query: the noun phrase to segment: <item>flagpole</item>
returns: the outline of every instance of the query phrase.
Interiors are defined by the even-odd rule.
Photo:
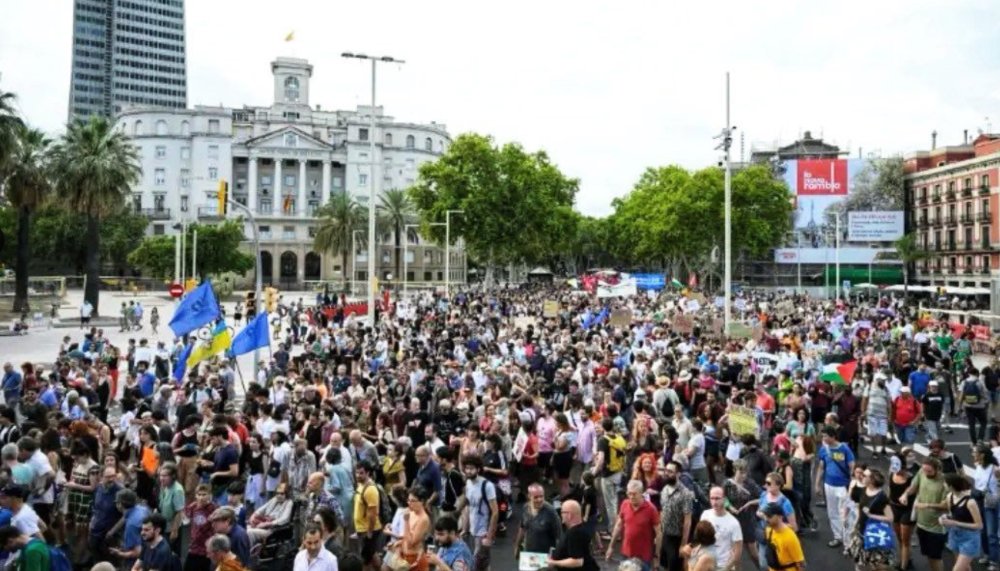
[[[239,363],[237,357],[232,359],[235,364],[239,377],[240,381],[244,394],[244,398],[246,398],[247,392],[246,386]]]
[[[261,258],[261,252],[258,226],[251,210],[246,206],[229,197],[228,204],[245,213],[249,221],[253,236],[255,252],[255,281],[254,312],[255,316],[260,315],[260,306],[262,295],[262,281]],[[259,348],[255,348],[253,357],[254,361],[253,367],[254,381],[256,383],[259,373]]]

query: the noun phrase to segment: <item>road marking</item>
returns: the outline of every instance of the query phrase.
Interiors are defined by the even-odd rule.
[[[913,449],[913,451],[925,457],[930,456],[930,450],[925,446],[919,443],[915,443],[909,446]],[[963,470],[967,476],[972,477],[974,473],[973,468],[967,465],[963,464]],[[871,445],[863,444],[863,447],[873,453],[876,451]],[[889,448],[886,449],[886,458],[892,454],[887,454],[892,450]]]

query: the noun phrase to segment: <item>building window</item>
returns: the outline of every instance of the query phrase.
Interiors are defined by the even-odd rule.
[[[137,214],[141,212],[142,206],[142,194],[133,194],[132,198],[133,206],[133,211]]]
[[[282,237],[285,239],[295,239],[296,235],[295,234],[295,226],[283,226]]]
[[[299,94],[300,84],[297,78],[293,77],[289,77],[284,80],[285,100],[289,102],[297,102],[299,99]]]
[[[289,187],[295,187],[296,183],[296,175],[292,174],[288,174],[283,177],[284,179],[284,186]]]
[[[181,126],[181,134],[184,136],[189,136],[190,134],[190,126],[189,122],[185,120],[186,121],[182,121]]]
[[[161,168],[157,168],[154,172],[154,184],[157,186],[162,186],[166,184],[166,180],[165,169]]]
[[[186,160],[190,159],[191,154],[191,150],[190,147],[182,147],[180,150],[180,158]]]
[[[425,142],[424,147],[426,151],[431,151],[433,150],[433,146],[432,139],[428,137],[428,138],[425,139]]]
[[[988,256],[983,256],[982,259],[982,267],[985,271],[990,269],[990,257]]]
[[[134,129],[133,132],[134,136],[139,136],[144,135],[144,129],[142,120],[137,120],[134,125]]]
[[[432,272],[428,271],[424,271],[423,276],[423,281],[424,281],[428,282],[432,280]]]
[[[987,224],[981,227],[980,235],[981,233],[981,243],[983,248],[989,248],[990,244],[990,228]]]
[[[343,179],[339,176],[336,176],[332,177],[332,184],[333,188],[341,188],[343,184]]]
[[[190,169],[180,169],[180,186],[183,188],[188,188],[190,181]]]
[[[183,213],[188,211],[188,196],[184,195],[183,194],[180,198],[180,209]]]
[[[442,281],[444,280],[443,276],[443,272],[439,271],[438,273],[437,271],[437,279],[438,281]]]
[[[363,141],[367,141],[369,137],[369,130],[366,128],[360,128],[359,131],[359,140]]]
[[[392,135],[391,133],[385,133],[384,138],[384,145],[386,146],[390,146],[393,144],[393,140]]]
[[[406,148],[411,149],[415,148],[415,139],[413,135],[407,135],[406,140]]]
[[[156,123],[156,134],[159,136],[163,136],[168,134],[168,130],[166,121],[162,120],[158,120]]]
[[[307,230],[309,239],[315,238],[315,237],[317,233],[317,228],[314,226],[309,226]]]
[[[298,138],[295,133],[286,133],[284,137],[284,142],[285,146],[290,147],[297,147]]]
[[[166,156],[166,146],[160,145],[155,147],[155,157],[158,159],[164,159]]]
[[[388,251],[383,251],[382,256],[382,262],[383,264],[387,264],[391,262],[391,253]]]
[[[415,163],[414,159],[406,159],[406,169],[410,171],[414,170],[415,168]]]
[[[207,149],[207,154],[208,158],[215,159],[219,157],[219,145],[209,145]]]
[[[368,182],[368,177],[367,173],[360,173],[359,176],[359,185],[364,186],[366,186]]]
[[[165,226],[162,224],[154,224],[153,229],[153,235],[160,236],[164,235],[165,233]]]
[[[445,152],[444,151],[444,144],[443,140],[439,140],[438,143],[438,151],[441,153]]]
[[[216,167],[209,167],[208,170],[208,176],[209,180],[217,180],[218,176],[218,168]]]
[[[359,160],[367,161],[368,159],[368,153],[364,152],[362,152],[358,154]]]
[[[990,188],[989,175],[985,174],[981,176],[981,186],[984,188]]]
[[[208,123],[208,132],[211,134],[216,134],[220,132],[220,121],[217,119],[210,119]]]
[[[257,111],[256,113],[257,119],[263,121],[267,121],[269,117],[268,112],[266,111]]]
[[[261,225],[259,228],[260,239],[271,239],[270,225]]]

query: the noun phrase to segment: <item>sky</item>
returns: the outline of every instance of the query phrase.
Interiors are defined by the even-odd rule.
[[[725,125],[725,72],[731,73],[731,123],[737,128],[732,159],[749,156],[751,148],[791,142],[807,129],[852,153],[889,155],[927,149],[934,129],[940,144],[960,144],[963,130],[1000,130],[1000,3],[995,0],[896,0],[821,2],[781,0],[758,2],[719,0],[707,2],[564,0],[454,1],[186,0],[188,104],[268,105],[273,97],[269,63],[277,56],[306,57],[314,67],[310,101],[326,109],[353,108],[370,100],[370,70],[364,63],[339,57],[345,51],[394,56],[408,63],[380,67],[377,100],[396,120],[445,123],[453,136],[469,131],[492,135],[499,143],[518,142],[530,151],[544,150],[566,175],[579,179],[578,210],[589,215],[608,215],[613,198],[627,194],[646,168],[676,163],[692,170],[716,164],[722,156],[713,139]],[[62,130],[68,106],[72,34],[72,0],[0,0],[0,89],[17,93],[22,114],[33,124],[55,134]]]

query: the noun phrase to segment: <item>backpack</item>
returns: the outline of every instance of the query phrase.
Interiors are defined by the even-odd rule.
[[[487,484],[493,485],[489,480],[483,478],[480,491],[481,494],[479,504],[477,510],[482,511],[483,506],[485,506],[487,519],[491,516],[492,508],[489,503],[486,492],[487,488]],[[495,494],[498,505],[498,510],[502,512],[500,504],[500,493],[498,488],[494,485]],[[502,514],[498,514],[499,517]]]
[[[964,404],[976,406],[980,404],[983,396],[981,393],[978,380],[966,380],[963,384],[962,391]]]
[[[364,493],[369,487],[373,486],[377,489],[379,497],[379,504],[378,515],[379,521],[384,525],[393,521],[394,513],[394,509],[383,487],[376,483],[374,484],[370,484],[362,489],[361,499],[367,511],[368,506],[366,502],[365,503]]]
[[[49,554],[49,571],[73,571],[73,566],[65,552],[60,548],[46,544]],[[43,540],[35,538],[28,543],[37,541],[45,544]]]
[[[607,459],[606,468],[610,473],[616,473],[620,472],[624,469],[626,444],[623,438],[620,435],[616,434],[612,436],[605,435],[604,437],[607,441],[609,446],[609,458]]]
[[[668,395],[663,401],[660,408],[660,412],[663,418],[668,421],[672,419],[674,415],[675,410],[673,401]]]

